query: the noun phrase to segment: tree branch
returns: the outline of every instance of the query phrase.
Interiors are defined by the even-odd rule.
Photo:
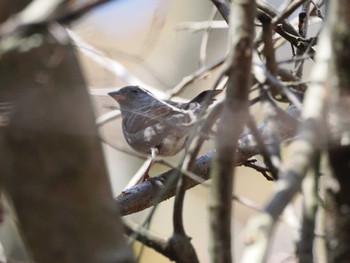
[[[236,157],[236,151],[238,139],[242,132],[245,124],[247,120],[249,104],[248,99],[249,90],[251,85],[251,72],[255,9],[255,1],[236,1],[232,0],[231,4],[229,45],[230,53],[226,61],[228,78],[226,97],[220,117],[216,140],[216,144],[217,154],[213,162],[213,167],[211,173],[212,180],[209,203],[210,219],[210,234],[211,238],[210,251],[212,262],[232,262],[231,247],[231,222],[233,179],[233,169]]]

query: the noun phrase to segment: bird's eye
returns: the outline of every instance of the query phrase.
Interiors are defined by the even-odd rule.
[[[133,94],[137,94],[138,93],[138,89],[135,89],[135,88],[131,90]]]

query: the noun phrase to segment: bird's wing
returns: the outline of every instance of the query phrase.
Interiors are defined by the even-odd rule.
[[[222,90],[205,90],[199,94],[194,98],[188,102],[176,102],[169,100],[166,101],[167,103],[180,109],[188,110],[192,109],[193,110],[199,109],[204,103],[207,103],[207,106],[211,105],[215,100],[215,96],[222,92]]]
[[[147,105],[140,108],[135,112],[131,114],[123,120],[125,128],[131,133],[135,133],[145,129],[146,128],[155,125],[159,123],[164,123],[168,125],[172,125],[176,126],[181,122],[185,121],[188,116],[180,111],[177,111],[167,105],[157,101],[156,103],[152,103],[151,105]]]

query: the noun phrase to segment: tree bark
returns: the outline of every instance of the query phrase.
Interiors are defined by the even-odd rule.
[[[1,99],[12,103],[12,110],[9,125],[1,128],[2,148],[1,152],[6,158],[7,166],[5,180],[5,189],[10,194],[18,217],[19,225],[26,243],[35,262],[69,262],[133,262],[131,251],[125,242],[117,208],[114,203],[105,166],[100,142],[90,101],[79,65],[65,30],[57,25],[53,25],[48,29],[42,28],[31,34],[23,37],[20,33],[7,36],[12,45],[9,52],[1,54],[0,67]],[[6,41],[1,39],[2,48]]]
[[[350,73],[349,69],[350,57],[349,47],[350,43],[350,2],[344,1],[329,1],[329,11],[330,33],[332,48],[332,52],[330,81],[333,91],[330,95],[330,115],[329,119],[331,128],[332,139],[329,143],[329,153],[330,163],[335,178],[338,182],[339,190],[329,189],[326,201],[327,200],[328,215],[326,227],[327,236],[328,258],[329,262],[350,262],[350,248],[349,244],[350,240],[350,181],[349,177],[350,171],[350,146],[349,142],[350,120],[349,116],[350,108]]]
[[[211,171],[211,176],[212,180],[211,187],[209,204],[210,218],[210,246],[211,262],[219,263],[228,262],[232,262],[231,243],[231,226],[232,194],[234,178],[234,163],[237,158],[236,151],[238,139],[242,132],[248,116],[248,96],[251,83],[251,72],[255,9],[256,4],[254,0],[247,0],[243,1],[232,1],[231,6],[230,21],[229,25],[230,29],[229,45],[230,53],[226,61],[228,78],[226,97],[218,125],[218,130],[216,140],[217,153],[213,162],[213,167]]]

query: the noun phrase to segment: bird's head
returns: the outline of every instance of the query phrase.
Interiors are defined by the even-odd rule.
[[[137,86],[127,86],[115,91],[107,93],[118,102],[122,111],[130,111],[141,107],[146,105],[150,105],[154,99],[148,92],[142,89]]]

